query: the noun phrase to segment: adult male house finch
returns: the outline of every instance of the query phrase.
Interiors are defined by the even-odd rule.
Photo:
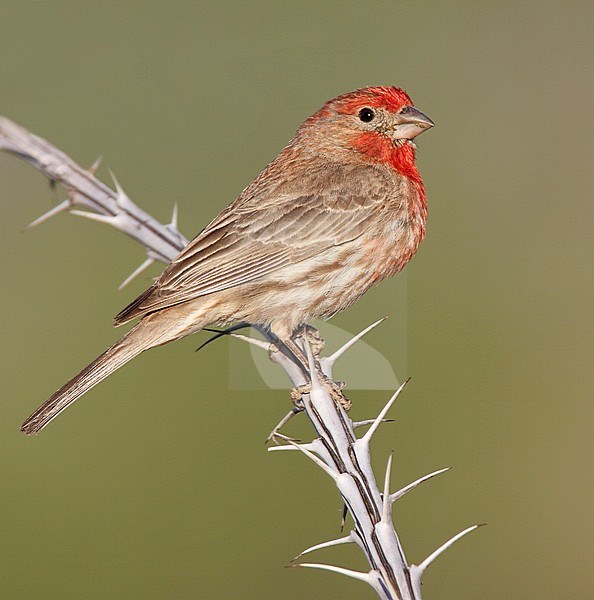
[[[51,396],[21,427],[26,434],[36,433],[83,394],[141,352],[202,330],[206,325],[244,322],[268,328],[287,348],[296,350],[293,334],[313,317],[330,317],[355,302],[372,285],[400,271],[413,256],[424,236],[427,211],[425,188],[415,164],[415,147],[411,140],[435,124],[413,106],[409,95],[397,87],[367,87],[332,99],[300,126],[290,143],[237,198],[182,250],[155,283],[114,318],[116,327],[140,316],[140,321],[118,341]]]

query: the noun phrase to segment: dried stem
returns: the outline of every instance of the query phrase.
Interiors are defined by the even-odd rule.
[[[432,561],[458,539],[479,526],[469,527],[446,542],[417,566],[408,563],[392,522],[391,508],[394,502],[417,485],[447,470],[442,469],[420,478],[396,492],[390,494],[390,483],[392,456],[388,460],[383,489],[380,490],[371,467],[370,444],[373,435],[407,382],[398,389],[375,420],[354,424],[337,398],[337,389],[327,387],[334,363],[362,336],[382,321],[377,321],[328,358],[318,354],[324,345],[316,330],[307,327],[299,341],[309,360],[309,380],[303,373],[302,369],[278,350],[265,330],[259,329],[267,341],[262,342],[236,334],[230,334],[267,350],[271,359],[283,368],[295,387],[311,385],[310,392],[302,394],[302,405],[318,435],[311,443],[299,444],[275,430],[272,435],[288,443],[269,450],[299,450],[333,478],[353,520],[353,528],[349,535],[305,549],[300,555],[333,545],[355,543],[361,548],[370,566],[369,572],[358,572],[331,565],[302,563],[298,566],[329,570],[364,581],[373,587],[379,597],[385,600],[421,600],[421,576]],[[26,160],[52,180],[63,185],[67,191],[67,199],[30,225],[34,226],[63,211],[110,224],[137,241],[146,249],[147,259],[122,283],[122,287],[154,261],[169,263],[189,241],[177,229],[177,211],[174,207],[172,221],[165,226],[143,211],[129,199],[113,176],[115,191],[95,178],[98,162],[89,169],[84,169],[55,147],[4,117],[0,117],[0,149]],[[370,425],[367,431],[360,439],[355,436],[355,426]],[[297,411],[293,410],[280,423],[284,423]]]

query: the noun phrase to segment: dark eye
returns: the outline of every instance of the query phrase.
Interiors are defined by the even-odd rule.
[[[360,110],[358,114],[360,120],[367,123],[372,121],[375,117],[375,115],[374,111],[370,108],[365,107]]]

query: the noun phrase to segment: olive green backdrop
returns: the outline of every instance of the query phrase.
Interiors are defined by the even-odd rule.
[[[395,506],[395,519],[410,561],[419,561],[451,535],[473,522],[489,523],[442,556],[425,575],[426,599],[550,599],[591,597],[591,406],[590,320],[592,191],[592,8],[588,2],[390,2],[1,2],[0,7],[0,111],[61,147],[85,165],[101,154],[132,198],[159,219],[168,220],[174,202],[180,205],[180,228],[191,237],[242,190],[290,138],[300,122],[331,97],[370,83],[403,86],[438,126],[419,139],[419,163],[431,201],[428,236],[406,274],[408,309],[393,310],[404,278],[385,283],[331,323],[354,332],[387,313],[390,321],[369,335],[367,342],[396,364],[406,343],[406,374],[414,378],[373,446],[378,468],[395,449],[395,486],[444,465],[455,469],[407,496]],[[21,229],[61,198],[34,169],[13,158],[0,155],[0,254],[2,266],[0,444],[0,597],[10,599],[228,599],[374,598],[363,584],[324,572],[283,569],[302,548],[339,535],[340,502],[331,481],[301,455],[267,453],[262,440],[290,404],[284,391],[230,389],[229,339],[193,353],[204,334],[145,354],[84,398],[35,439],[18,432],[21,421],[50,393],[116,338],[110,318],[147,285],[157,268],[119,293],[115,288],[144,257],[134,242],[101,225],[63,214],[27,234]],[[353,390],[355,417],[374,416],[390,392]],[[319,552],[317,560],[363,569],[364,562],[353,548]],[[230,368],[253,372],[248,354],[245,363]],[[308,434],[305,422],[292,431]]]

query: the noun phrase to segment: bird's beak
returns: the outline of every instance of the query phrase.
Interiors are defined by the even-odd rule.
[[[417,136],[424,131],[434,126],[434,122],[424,114],[412,106],[405,106],[395,117],[393,123],[393,132],[392,136],[396,139],[406,139],[410,140]]]

